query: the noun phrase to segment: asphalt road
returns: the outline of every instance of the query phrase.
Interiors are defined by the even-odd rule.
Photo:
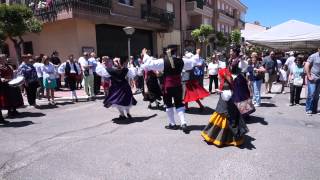
[[[46,180],[57,179],[68,180],[72,179],[81,180],[101,179],[110,180],[136,180],[181,179],[185,180],[192,179],[202,180],[215,179],[320,179],[320,143],[319,139],[320,131],[320,115],[306,116],[303,107],[288,107],[288,94],[272,94],[263,98],[263,107],[258,108],[252,119],[248,124],[250,131],[246,137],[246,144],[240,148],[234,147],[218,148],[203,141],[200,132],[206,124],[217,103],[217,96],[213,95],[203,101],[207,107],[204,113],[198,114],[197,109],[191,108],[191,112],[185,115],[192,131],[188,135],[180,131],[174,131],[163,129],[167,123],[165,111],[147,109],[147,103],[141,101],[141,95],[137,95],[138,105],[132,108],[132,114],[135,118],[132,122],[115,120],[118,115],[117,110],[103,108],[101,99],[94,102],[83,102],[75,104],[64,102],[58,103],[57,108],[42,105],[42,109],[25,108],[20,110],[21,116],[16,119],[10,119],[11,123],[7,126],[0,126],[0,179],[17,180],[23,179],[38,180]],[[194,103],[190,107],[196,107]]]

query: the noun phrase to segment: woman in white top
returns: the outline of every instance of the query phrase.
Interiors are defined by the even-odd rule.
[[[212,94],[216,92],[216,91],[215,89],[213,93],[212,91],[212,85],[214,81],[214,88],[217,89],[218,89],[218,70],[219,66],[218,62],[217,55],[214,54],[212,57],[212,62],[210,62],[208,66],[209,78],[209,92]]]
[[[44,66],[42,67],[43,77],[43,83],[44,87],[46,90],[48,100],[49,104],[54,105],[55,105],[54,98],[54,89],[55,89],[57,85],[56,80],[56,73],[55,66],[50,62],[50,58],[48,56],[44,56],[43,59]]]

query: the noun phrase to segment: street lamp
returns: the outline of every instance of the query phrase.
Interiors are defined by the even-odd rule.
[[[135,32],[135,28],[131,27],[127,27],[123,28],[124,31],[128,37],[128,60],[129,60],[131,55],[130,54],[130,43],[131,37],[134,33]]]

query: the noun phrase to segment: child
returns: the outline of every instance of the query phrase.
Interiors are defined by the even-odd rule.
[[[282,86],[281,91],[282,94],[285,94],[286,93],[284,89],[287,81],[287,73],[284,66],[283,65],[279,71],[279,80]]]

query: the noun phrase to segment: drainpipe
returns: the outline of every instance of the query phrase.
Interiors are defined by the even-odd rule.
[[[183,35],[182,20],[182,0],[180,0],[180,40],[181,46],[180,44],[181,49],[180,52],[180,56],[183,57],[183,38],[184,40]]]

